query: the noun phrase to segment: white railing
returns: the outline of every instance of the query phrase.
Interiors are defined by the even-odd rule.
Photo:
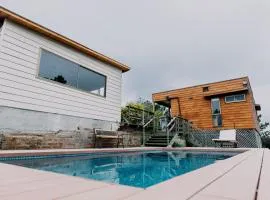
[[[145,131],[146,127],[150,125],[156,118],[155,116],[152,118],[147,122],[143,125],[143,146],[145,146],[146,138]],[[154,128],[155,130],[155,127]]]
[[[166,129],[167,139],[167,146],[170,146],[171,142],[170,144],[170,134],[173,133],[177,134],[177,136],[180,132],[180,126],[183,125],[183,119],[179,117],[174,117],[168,124]],[[175,139],[175,134],[174,137]]]

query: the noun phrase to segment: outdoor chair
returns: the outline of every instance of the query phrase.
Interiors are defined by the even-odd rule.
[[[121,143],[123,148],[124,148],[124,146],[123,135],[121,135],[116,131],[107,131],[99,129],[94,129],[94,148],[99,147],[114,147],[116,145],[117,149]]]
[[[237,148],[236,134],[236,130],[235,129],[232,129],[228,130],[221,130],[220,132],[219,139],[212,139],[212,141],[214,141],[216,145],[219,144],[221,148],[222,147],[230,147]]]

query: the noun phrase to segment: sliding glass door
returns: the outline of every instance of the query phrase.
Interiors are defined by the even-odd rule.
[[[222,125],[221,109],[220,106],[220,99],[218,98],[212,98],[211,101],[212,116],[213,126],[216,127],[221,127]]]

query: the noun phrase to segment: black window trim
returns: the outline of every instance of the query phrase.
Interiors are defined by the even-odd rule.
[[[46,48],[42,47],[40,48],[39,49],[39,55],[38,59],[39,59],[36,76],[37,79],[43,80],[51,83],[56,84],[59,86],[60,86],[81,92],[82,92],[93,95],[99,97],[103,98],[104,100],[107,96],[107,76],[101,73],[95,71],[82,65],[77,62],[74,62],[74,61],[70,59],[65,56],[59,54],[54,51],[48,50]],[[93,93],[89,91],[84,90],[77,87],[72,86],[67,84],[63,84],[59,82],[55,81],[39,76],[41,60],[42,49],[43,50],[56,55],[60,57],[76,64],[83,68],[84,68],[95,73],[105,77],[105,84],[104,91],[104,95],[101,95]]]

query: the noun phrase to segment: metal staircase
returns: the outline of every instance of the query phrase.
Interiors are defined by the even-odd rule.
[[[145,124],[143,131],[144,139],[145,143],[143,144],[146,146],[167,147],[171,147],[173,146],[176,139],[180,138],[184,139],[190,143],[194,146],[202,146],[198,140],[193,136],[192,132],[194,129],[189,121],[184,119],[180,117],[175,117],[171,119],[171,120],[166,126],[165,130],[161,131],[154,131],[149,137],[145,137],[145,129],[151,122],[156,121],[153,119]],[[158,130],[159,127],[158,122],[154,127]]]
[[[145,144],[145,146],[160,147],[164,147],[168,146],[167,137],[166,132],[161,132],[161,133],[153,135],[149,138]],[[173,136],[169,136],[169,140],[170,142],[173,138]]]
[[[136,108],[131,106],[127,106],[125,112],[122,113],[122,124],[126,124],[126,125],[135,127],[143,131],[142,140],[142,146],[161,147],[172,147],[176,139],[180,138],[184,139],[194,146],[204,146],[194,137],[193,132],[197,132],[196,131],[192,124],[187,120],[181,117],[174,117],[168,121],[168,117],[164,116],[155,116],[154,112],[146,111],[142,109]]]

